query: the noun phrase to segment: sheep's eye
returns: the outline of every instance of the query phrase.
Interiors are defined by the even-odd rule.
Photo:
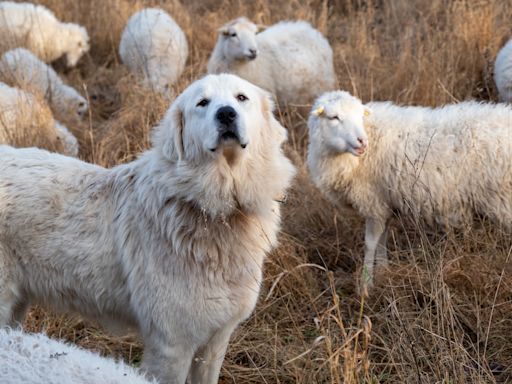
[[[330,120],[336,120],[341,121],[341,119],[336,115],[334,116],[328,116],[326,117]]]
[[[237,95],[236,98],[239,102],[244,102],[250,99],[245,95],[241,93]]]
[[[79,102],[78,106],[81,108],[85,106],[85,103],[83,102]]]
[[[82,43],[80,40],[78,43],[78,47],[82,47]]]
[[[237,35],[237,33],[236,32],[232,32],[231,34],[230,32],[230,37],[236,37]]]
[[[198,102],[196,106],[200,107],[204,107],[208,105],[210,101],[209,99],[204,98],[202,99]]]

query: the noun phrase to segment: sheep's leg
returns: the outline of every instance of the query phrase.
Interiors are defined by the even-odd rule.
[[[185,384],[190,367],[193,358],[194,352],[193,346],[185,340],[170,342],[163,337],[161,333],[148,338],[144,338],[145,342],[144,357],[142,365],[142,369],[161,383],[172,384]]]
[[[373,285],[374,270],[377,248],[381,242],[381,237],[385,242],[384,235],[387,229],[386,220],[370,218],[366,220],[365,237],[365,251],[364,262],[361,280],[362,289],[362,293],[365,293],[367,289]],[[382,258],[382,254],[378,256]]]
[[[377,245],[375,261],[375,267],[387,267],[388,265],[387,248],[387,241],[389,229],[389,225],[386,225],[384,231],[380,237]]]
[[[239,322],[232,322],[215,333],[205,346],[199,350],[196,354],[191,367],[189,378],[191,384],[213,384],[217,383],[221,368],[229,341],[231,335]]]

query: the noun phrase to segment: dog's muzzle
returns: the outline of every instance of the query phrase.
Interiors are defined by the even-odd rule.
[[[242,148],[246,148],[247,144],[242,142],[239,133],[237,119],[238,121],[238,115],[234,108],[229,106],[225,106],[218,109],[215,115],[215,119],[217,120],[218,124],[218,140],[219,144],[222,142],[232,141],[236,141],[240,144]]]

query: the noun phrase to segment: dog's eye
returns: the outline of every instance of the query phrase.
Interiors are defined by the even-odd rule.
[[[249,100],[248,97],[241,93],[236,96],[236,99],[241,102],[245,102],[245,101]]]
[[[209,99],[204,98],[202,99],[198,102],[196,106],[200,107],[204,107],[208,105],[210,101]]]

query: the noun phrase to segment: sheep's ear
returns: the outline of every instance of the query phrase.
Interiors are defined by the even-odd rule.
[[[269,127],[275,139],[281,144],[288,139],[288,132],[285,127],[282,126],[275,117],[274,114],[275,104],[272,95],[266,91],[262,91],[263,94],[262,99],[262,112],[268,121]]]
[[[312,114],[318,117],[319,116],[323,115],[325,113],[325,109],[324,106],[320,106],[318,107],[312,111]]]
[[[372,110],[369,107],[365,106],[364,107],[364,117],[367,117],[371,115],[372,114]]]
[[[225,26],[222,27],[218,29],[218,33],[224,36],[229,36],[230,34],[229,27]]]
[[[267,26],[262,24],[257,24],[257,29],[256,34],[260,33],[266,30],[267,28]]]
[[[183,112],[176,101],[171,107],[157,130],[156,140],[159,142],[163,156],[172,161],[181,161],[184,156],[183,131],[185,122]]]

